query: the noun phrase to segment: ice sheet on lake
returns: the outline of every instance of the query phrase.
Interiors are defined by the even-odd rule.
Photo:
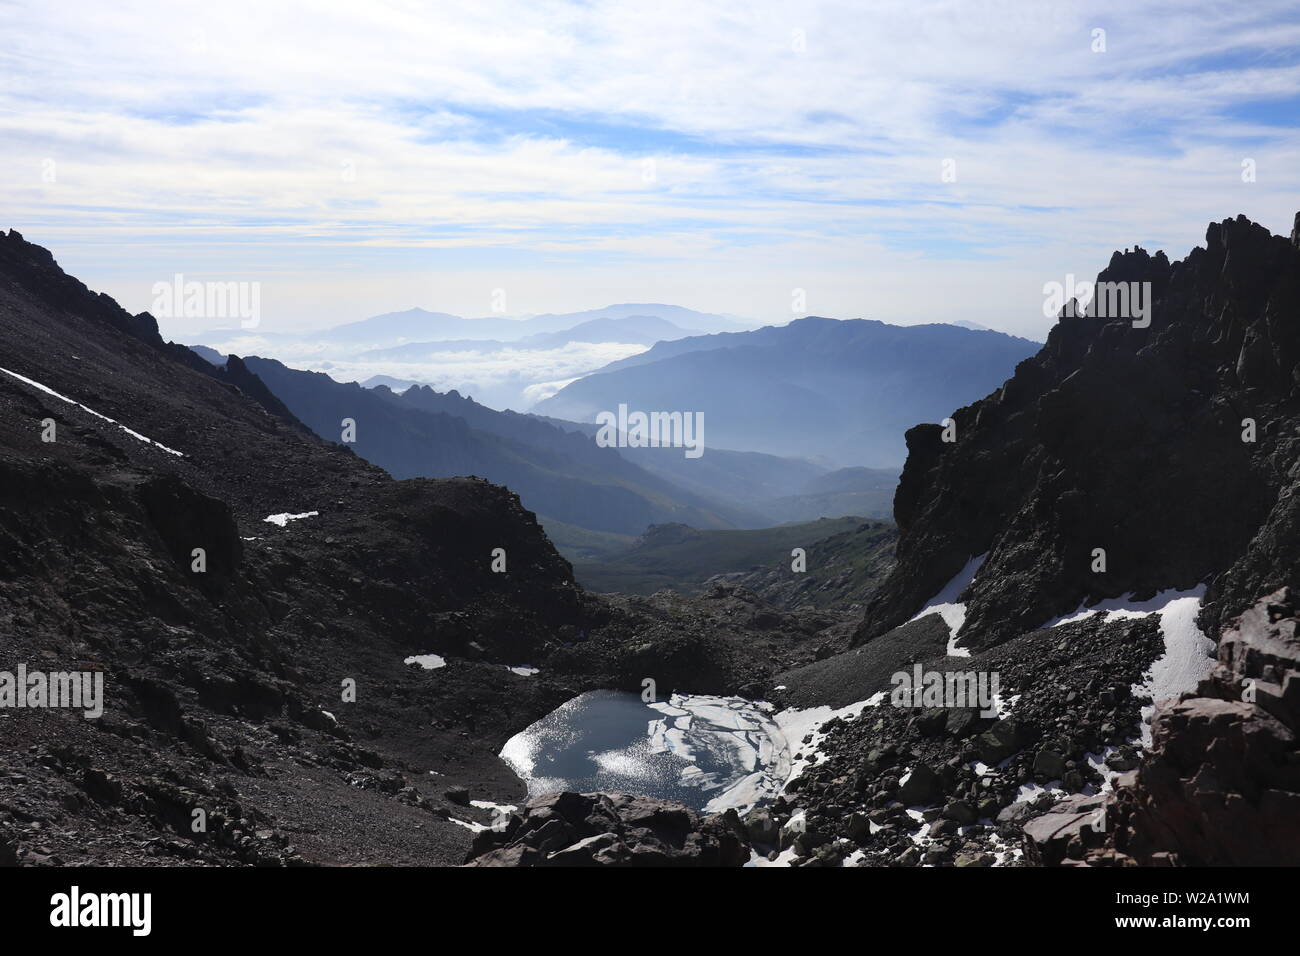
[[[527,785],[530,799],[557,790],[622,791],[679,801],[705,812],[718,812],[733,807],[742,812],[776,797],[789,775],[790,756],[784,735],[770,716],[770,705],[735,697],[674,694],[669,700],[646,703],[633,694],[597,690],[575,698],[509,740],[500,753]]]
[[[675,694],[667,701],[644,703],[635,694],[597,690],[576,697],[508,741],[500,754],[527,785],[530,799],[559,790],[628,792],[681,802],[709,814],[733,808],[742,813],[775,799],[800,772],[820,759],[819,749],[826,736],[825,725],[834,718],[849,720],[887,699],[886,691],[844,708],[790,709],[773,714],[772,704],[735,697]]]

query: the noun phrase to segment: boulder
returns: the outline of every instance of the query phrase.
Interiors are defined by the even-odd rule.
[[[1056,865],[1065,860],[1070,843],[1077,839],[1085,846],[1098,846],[1103,842],[1105,822],[1104,809],[1106,798],[1101,795],[1086,796],[1073,795],[1063,799],[1047,812],[1029,821],[1024,827],[1026,860],[1037,865]]]
[[[990,766],[997,764],[1018,752],[1023,746],[1023,732],[1018,722],[1009,717],[998,721],[974,739],[979,759]]]
[[[944,786],[940,775],[926,764],[918,763],[912,769],[906,781],[900,785],[897,797],[905,806],[917,806],[937,803],[944,796]]]
[[[583,794],[563,792],[532,800],[520,813],[521,822],[510,832],[476,838],[466,862],[469,866],[740,866],[750,858],[747,830],[735,816],[703,816],[683,806],[652,798],[622,794]],[[754,820],[756,831],[771,839],[775,834],[775,823],[769,815]]]

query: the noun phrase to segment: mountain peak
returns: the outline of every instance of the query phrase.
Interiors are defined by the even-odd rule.
[[[859,637],[865,640],[906,620],[975,555],[988,554],[979,575],[997,586],[971,586],[965,629],[970,645],[995,642],[1098,599],[1192,587],[1218,577],[1207,599],[1205,617],[1215,621],[1239,612],[1275,582],[1278,567],[1300,567],[1300,548],[1277,531],[1275,570],[1244,564],[1250,540],[1268,532],[1270,512],[1291,479],[1282,408],[1299,397],[1300,331],[1289,319],[1300,310],[1300,256],[1291,242],[1242,217],[1209,224],[1206,245],[1177,263],[1137,247],[1114,254],[1098,280],[1151,282],[1153,303],[1149,328],[1121,318],[1061,317],[1038,354],[1021,363],[1001,390],[954,413],[956,442],[941,442],[937,425],[918,425],[907,433],[909,453],[894,506],[901,532],[898,567],[870,604]],[[1243,416],[1259,424],[1258,440],[1242,441]],[[1094,549],[1103,549],[1108,561],[1105,575],[1092,572]]]

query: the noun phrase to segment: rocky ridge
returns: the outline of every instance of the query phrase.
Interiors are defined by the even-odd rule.
[[[1203,624],[1212,633],[1263,595],[1284,584],[1300,584],[1294,462],[1300,451],[1300,372],[1300,229],[1287,239],[1241,217],[1209,225],[1205,244],[1177,263],[1139,248],[1116,253],[1097,281],[1150,283],[1153,304],[1150,326],[1136,329],[1130,319],[1062,315],[1039,353],[1019,364],[1014,375],[995,393],[955,412],[956,442],[945,442],[937,425],[918,425],[907,432],[909,455],[895,498],[898,566],[869,603],[856,640],[865,642],[907,619],[974,555],[986,555],[981,589],[968,595],[967,646],[996,643],[1095,600],[1131,594],[1140,598],[1209,581]],[[1106,553],[1106,573],[1093,573],[1096,547]],[[1254,441],[1243,441],[1247,418],[1255,423]]]
[[[997,670],[1016,701],[999,721],[982,725],[957,709],[916,715],[883,705],[830,725],[819,763],[795,781],[773,811],[781,834],[798,821],[791,863],[1154,864],[1294,863],[1295,771],[1293,593],[1299,571],[1294,459],[1300,447],[1300,223],[1288,240],[1240,217],[1209,226],[1206,244],[1178,263],[1140,249],[1116,253],[1097,281],[1150,283],[1154,307],[1151,327],[1135,328],[1129,319],[1063,315],[1044,346],[996,393],[954,413],[956,442],[945,442],[940,426],[920,425],[908,432],[909,456],[896,496],[897,567],[871,597],[851,651],[777,678],[789,694],[808,696],[799,681],[816,680],[824,697],[837,680],[848,688],[839,703],[885,689],[889,666],[919,659],[939,670]],[[1044,629],[1042,624],[1108,598],[1140,603],[1162,592],[1192,593],[1204,584],[1199,625],[1218,645],[1219,666],[1201,688],[1155,710],[1152,750],[1144,761],[1136,730],[1143,699],[1132,692],[1163,651],[1160,618],[1100,616]],[[978,555],[984,559],[972,583],[952,598],[963,610],[957,644],[969,658],[907,649],[908,619]],[[1105,573],[1094,571],[1095,547],[1106,551]]]

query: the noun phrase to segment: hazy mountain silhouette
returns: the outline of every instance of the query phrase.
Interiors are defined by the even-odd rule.
[[[824,516],[859,515],[869,518],[892,518],[893,500],[899,476],[895,470],[851,467],[836,470],[818,476],[805,483],[797,492],[755,503],[773,520],[780,523],[815,520]]]
[[[361,353],[361,357],[399,361],[418,361],[443,352],[476,351],[497,351],[509,349],[539,350],[560,348],[570,343],[611,343],[652,345],[657,342],[685,337],[691,333],[668,321],[654,316],[630,316],[625,318],[608,318],[594,319],[565,330],[538,333],[515,339],[457,339],[422,341],[368,350]]]
[[[1037,352],[1038,344],[993,331],[977,332],[950,325],[894,326],[870,320],[838,320],[810,317],[781,326],[662,342],[644,353],[610,365],[571,384],[536,406],[540,414],[591,422],[601,410],[615,411],[621,402],[633,410],[704,412],[706,446],[746,449],[784,456],[817,457],[842,465],[899,466],[905,455],[903,432],[918,421],[938,421],[1007,379],[1020,361]]]
[[[727,316],[699,312],[679,306],[663,304],[617,304],[602,308],[570,313],[548,313],[520,319],[503,316],[466,317],[417,307],[378,315],[318,331],[285,333],[258,332],[258,337],[271,341],[292,341],[308,339],[325,344],[375,348],[405,344],[460,340],[464,342],[512,342],[535,335],[562,332],[595,322],[618,323],[605,328],[645,329],[636,339],[575,338],[570,341],[656,341],[650,329],[656,329],[672,335],[674,329],[698,333],[745,328],[746,322]],[[248,333],[239,329],[212,329],[197,336],[204,340],[223,340]]]
[[[323,373],[294,370],[275,360],[249,356],[244,363],[305,424],[326,440],[340,441],[343,418],[356,421],[356,441],[349,447],[398,478],[477,475],[511,488],[530,510],[582,528],[639,535],[650,524],[671,520],[708,528],[751,527],[767,523],[763,515],[680,488],[624,459],[615,448],[602,448],[584,434],[569,433],[531,416],[492,410],[454,392],[440,393],[419,384],[399,395],[384,386],[368,389],[354,383],[340,384]]]
[[[649,448],[619,447],[619,454],[643,468],[676,484],[707,496],[735,502],[749,508],[758,508],[761,501],[802,492],[810,482],[828,473],[827,467],[806,459],[781,457],[762,453],[712,448],[701,458],[685,459],[680,450],[669,447]],[[589,422],[576,422],[535,415],[530,415],[564,430],[595,437],[600,426]]]
[[[193,352],[212,364],[219,367],[224,366],[227,360],[227,356],[219,351],[203,345],[188,346]]]

